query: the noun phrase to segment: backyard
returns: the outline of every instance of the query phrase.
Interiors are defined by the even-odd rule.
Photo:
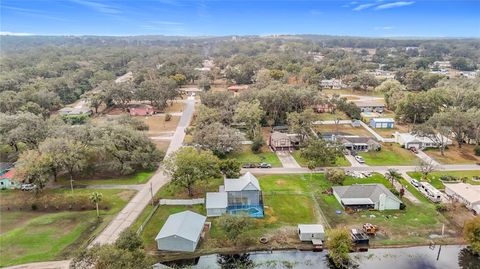
[[[394,128],[373,128],[373,130],[381,136],[385,138],[391,138],[393,137],[395,132],[404,133],[409,132],[410,127],[409,126],[405,124],[403,125],[396,123],[395,122]],[[369,122],[366,123],[369,124]]]
[[[75,191],[75,195],[88,195],[95,191],[103,193],[103,200],[100,204],[100,218],[97,218],[93,204],[88,204],[89,210],[75,211],[68,211],[64,209],[51,209],[44,211],[27,209],[19,210],[12,209],[9,205],[18,205],[23,200],[32,199],[33,194],[16,191],[1,191],[0,196],[1,200],[0,237],[0,252],[3,256],[0,260],[0,267],[31,262],[70,258],[75,249],[84,246],[105,227],[136,192],[129,190],[106,190],[84,189]],[[56,201],[61,197],[68,199],[71,190],[45,190],[38,199],[42,201]],[[39,208],[41,203],[37,202]]]
[[[361,127],[354,127],[350,124],[337,124],[339,125],[331,124],[323,124],[319,125],[315,125],[314,128],[315,131],[321,133],[321,134],[330,133],[342,135],[354,135],[371,137],[372,136],[370,132],[368,132],[365,128]]]
[[[145,134],[149,137],[162,136],[166,136],[173,135],[173,133],[176,129],[180,116],[171,116],[171,119],[167,122],[165,113],[160,115],[148,116],[149,117],[139,116],[134,117],[142,121],[150,128]]]
[[[414,165],[418,164],[419,160],[414,153],[410,151],[400,147],[399,145],[391,143],[383,143],[380,151],[376,151],[362,152],[358,154],[363,157],[367,165],[381,166],[388,165]]]
[[[340,119],[341,120],[346,120],[350,119],[345,113],[339,110],[336,110],[336,112],[332,114],[333,113],[320,113],[316,114],[316,120],[323,121]]]
[[[440,150],[436,149],[431,149],[425,150],[425,153],[439,162],[445,164],[471,164],[480,163],[480,156],[475,156],[474,151],[475,145],[462,145],[462,148],[458,148],[456,144],[449,146],[445,151],[444,156],[442,156]]]

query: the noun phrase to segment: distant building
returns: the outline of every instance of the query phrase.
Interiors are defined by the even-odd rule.
[[[326,103],[324,104],[320,104],[315,107],[315,111],[318,113],[332,113],[334,112],[336,108],[336,104]]]
[[[441,145],[436,142],[431,139],[432,138],[420,136],[409,133],[401,133],[395,132],[394,137],[395,137],[395,141],[402,146],[407,149],[414,148],[418,149],[433,148],[437,148]],[[447,146],[452,144],[452,140],[449,139],[445,137],[441,138]],[[437,135],[440,136],[440,134]]]
[[[475,214],[480,215],[480,185],[474,185],[463,183],[454,183],[452,184],[445,184],[445,193],[450,196],[454,200],[462,202],[468,209],[473,210]]]
[[[356,106],[360,108],[361,112],[372,112],[383,113],[385,109],[385,105],[383,103],[374,101],[353,101]]]
[[[191,211],[184,211],[182,212],[170,215],[158,234],[155,239],[159,250],[189,252],[194,252],[200,240],[205,225],[206,217]]]
[[[370,127],[375,128],[394,128],[394,124],[395,122],[393,118],[372,118],[370,121]]]
[[[131,116],[148,116],[152,115],[156,113],[156,111],[152,106],[144,104],[132,104],[128,106],[127,110]]]
[[[268,144],[274,152],[275,151],[289,151],[294,149],[298,146],[300,142],[300,138],[298,134],[289,134],[275,131],[270,134],[270,138],[269,139]]]
[[[237,93],[237,92],[249,89],[249,86],[247,85],[231,85],[233,86],[229,86],[227,89],[230,91]]]
[[[460,72],[460,76],[470,79],[472,79],[476,78],[479,72],[478,70],[476,71],[462,71]]]
[[[0,171],[0,189],[15,189],[20,188],[20,183],[17,182],[14,178],[15,168],[12,166],[5,166],[3,167],[5,168]],[[1,164],[0,167],[1,169]]]
[[[339,89],[347,88],[347,85],[342,82],[342,80],[336,79],[331,79],[327,80],[321,80],[320,85],[322,88]]]
[[[382,211],[385,210],[396,210],[400,209],[401,202],[398,197],[397,197],[382,184],[357,184],[349,186],[333,186],[333,193],[338,202],[347,210],[366,210],[373,209]]]
[[[432,65],[432,67],[437,68],[441,68],[439,69],[446,68],[450,68],[451,66],[451,65],[450,61],[435,61]]]
[[[59,114],[63,116],[75,116],[86,115],[90,116],[93,112],[90,108],[86,107],[79,107],[75,108],[69,107],[65,107],[59,110]]]

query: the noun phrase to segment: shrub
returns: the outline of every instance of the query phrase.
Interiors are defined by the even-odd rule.
[[[256,138],[253,142],[251,146],[251,150],[256,153],[258,153],[263,145],[264,145],[264,142],[262,138],[260,137],[258,138]]]
[[[172,119],[172,115],[168,113],[165,115],[165,121],[170,121]]]
[[[436,204],[436,206],[435,207],[438,212],[446,212],[448,209],[446,205],[444,204]]]
[[[480,156],[480,146],[476,146],[474,149],[474,153],[476,156]]]
[[[400,206],[400,210],[405,210],[406,209],[406,205],[403,203],[401,203]]]

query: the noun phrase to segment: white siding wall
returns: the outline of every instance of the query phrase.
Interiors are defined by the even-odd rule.
[[[226,213],[226,208],[207,208],[207,217],[213,217],[220,216]]]
[[[164,238],[158,239],[157,240],[157,246],[159,250],[176,251],[190,252],[194,252],[196,247],[196,242],[193,242],[189,240],[176,236],[172,236]]]
[[[312,241],[310,240],[315,239],[324,240],[325,234],[323,233],[300,233],[299,236],[300,240],[303,241]]]

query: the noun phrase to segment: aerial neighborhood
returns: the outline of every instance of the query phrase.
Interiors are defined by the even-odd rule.
[[[181,38],[162,36],[103,37],[99,36],[39,37],[1,36],[2,50],[0,78],[0,267],[54,261],[65,268],[196,268],[203,256],[217,255],[214,260],[228,268],[257,268],[244,255],[255,252],[298,251],[312,255],[327,255],[334,268],[348,268],[353,262],[351,252],[376,248],[428,246],[437,250],[442,245],[467,246],[472,256],[480,252],[480,101],[480,52],[477,39],[392,39],[318,36],[272,35]],[[235,267],[233,260],[252,267]]]

